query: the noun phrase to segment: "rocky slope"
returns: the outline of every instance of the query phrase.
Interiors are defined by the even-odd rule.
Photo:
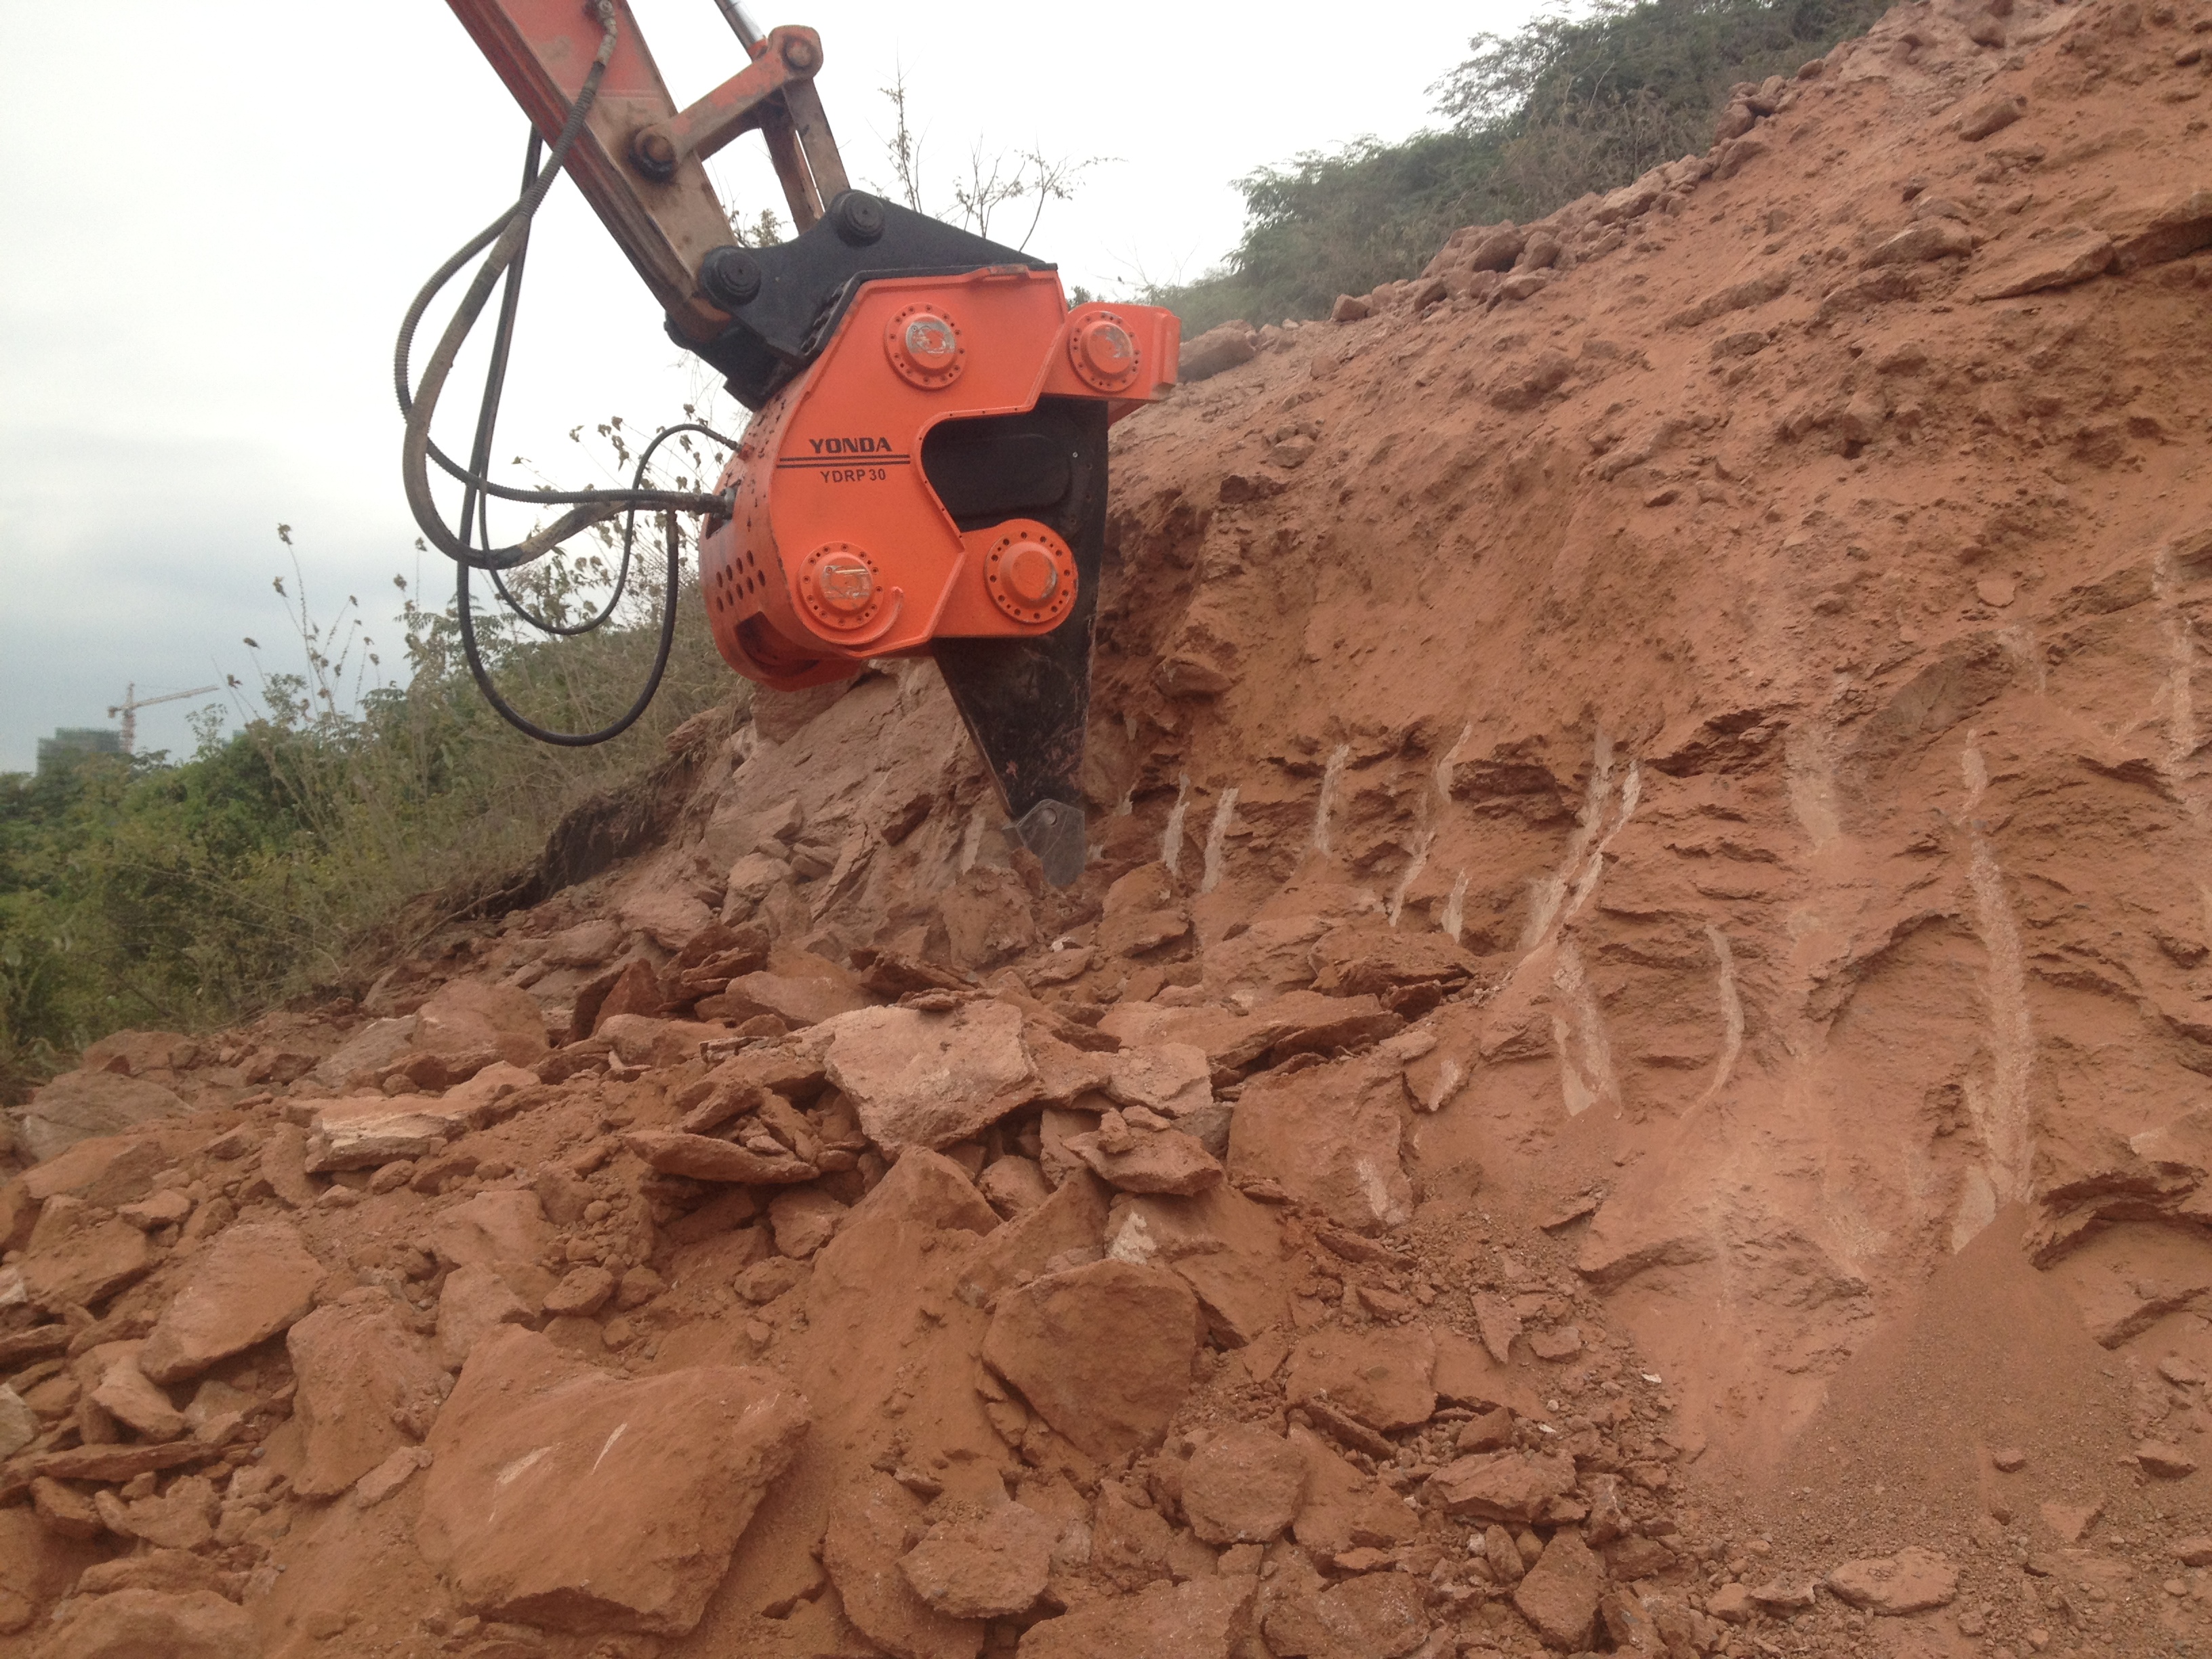
[[[661,845],[497,924],[449,927],[349,1001],[205,1039],[132,1032],[100,1044],[24,1113],[0,1210],[0,1653],[235,1655],[1107,1656],[2189,1653],[2209,1642],[2204,1390],[2212,1360],[2211,894],[2196,638],[2212,587],[2210,15],[2167,4],[1909,6],[1790,82],[1743,88],[1717,148],[1533,227],[1470,227],[1408,282],[1339,302],[1336,319],[1194,342],[1192,386],[1121,428],[1090,777],[1094,868],[1063,894],[1012,853],[934,671],[912,665],[679,732],[682,807]]]

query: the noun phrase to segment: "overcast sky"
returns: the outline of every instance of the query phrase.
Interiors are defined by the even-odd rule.
[[[296,667],[300,651],[270,580],[292,569],[274,526],[288,522],[318,617],[358,594],[379,641],[397,644],[395,573],[450,593],[449,567],[417,555],[399,483],[390,352],[398,318],[423,277],[513,196],[526,130],[519,110],[441,0],[218,0],[198,7],[143,0],[0,1],[19,70],[0,108],[0,771],[31,769],[36,738],[61,726],[98,726],[134,680],[143,696],[255,672],[244,636],[258,638],[264,667]],[[1462,5],[1055,5],[823,0],[784,9],[758,0],[761,22],[805,21],[824,37],[823,98],[855,181],[887,184],[885,87],[902,68],[939,190],[972,145],[1112,159],[1091,171],[1076,201],[1051,208],[1030,249],[1061,264],[1065,280],[1108,292],[1200,274],[1237,239],[1242,203],[1229,181],[1255,167],[1365,135],[1398,138],[1431,120],[1427,87],[1462,57],[1472,33],[1514,27],[1534,8],[1522,0]],[[665,340],[656,307],[571,187],[562,184],[538,217],[499,448],[564,483],[606,482],[566,433],[613,412],[650,429],[711,383]],[[679,104],[735,73],[742,60],[711,0],[635,0],[641,24]],[[716,158],[717,184],[747,213],[782,203],[755,138]],[[207,698],[145,711],[140,748],[189,750],[185,714]]]

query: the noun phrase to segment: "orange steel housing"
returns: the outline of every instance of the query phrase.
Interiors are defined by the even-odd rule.
[[[1103,398],[1115,420],[1172,388],[1180,328],[1173,313],[1150,307],[1090,304],[1068,313],[1056,274],[1011,266],[955,276],[876,280],[863,286],[819,360],[759,410],[717,488],[735,490],[733,517],[714,523],[701,541],[701,580],[718,649],[737,672],[777,690],[794,690],[848,678],[862,659],[922,653],[937,637],[1027,637],[1049,633],[1073,605],[1076,570],[1065,543],[1043,524],[1018,517],[963,534],[926,477],[921,458],[927,432],[944,422],[1028,412],[1044,397]],[[950,325],[953,350],[933,325],[909,335],[915,319]]]

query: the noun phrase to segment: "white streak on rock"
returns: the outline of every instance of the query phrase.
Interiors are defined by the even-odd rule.
[[[1200,890],[1201,894],[1211,893],[1218,887],[1224,873],[1226,836],[1230,828],[1239,792],[1236,787],[1225,788],[1219,799],[1209,830],[1204,850],[1204,863]]]
[[[1395,929],[1398,925],[1410,887],[1425,868],[1434,837],[1433,830],[1423,830],[1418,836],[1411,858],[1395,885],[1386,907],[1386,914],[1389,926]]]
[[[1178,873],[1184,838],[1184,825],[1190,789],[1188,773],[1179,775],[1177,799],[1168,817],[1164,836],[1161,860],[1171,876]]]
[[[1464,926],[1464,905],[1468,883],[1468,873],[1462,869],[1457,874],[1443,908],[1441,924],[1443,929],[1455,945],[1461,941]],[[2212,913],[2212,890],[2208,890],[2208,913]]]
[[[1331,754],[1325,768],[1311,835],[1311,848],[1325,857],[1334,854],[1330,835],[1330,819],[1349,750],[1349,744],[1340,744]]]

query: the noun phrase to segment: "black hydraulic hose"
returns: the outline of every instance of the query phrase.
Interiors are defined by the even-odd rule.
[[[608,741],[627,730],[647,708],[662,681],[672,647],[679,599],[680,541],[672,512],[663,511],[666,562],[660,629],[654,660],[647,682],[629,709],[618,720],[596,731],[584,733],[559,732],[543,726],[520,713],[499,692],[484,665],[475,630],[470,590],[470,562],[457,563],[457,610],[465,659],[476,684],[493,709],[512,726],[540,741],[560,746],[585,747]],[[734,449],[736,441],[696,421],[665,428],[641,452],[634,475],[632,495],[647,494],[641,488],[655,450],[666,440],[682,432],[696,431]],[[621,570],[628,572],[631,558],[636,514],[633,507],[625,521]],[[538,627],[537,619],[516,606],[524,620]],[[611,599],[592,627],[612,611]]]
[[[447,529],[431,495],[428,468],[435,448],[429,437],[430,419],[460,349],[501,275],[512,265],[526,240],[530,222],[562,168],[592,103],[617,42],[617,20],[612,0],[597,0],[595,10],[604,29],[600,46],[543,170],[537,173],[516,203],[442,267],[410,307],[395,352],[395,379],[406,421],[402,480],[416,520],[431,543],[461,565],[501,571],[531,562],[582,530],[639,506],[717,514],[729,510],[725,498],[690,491],[517,491],[494,483],[477,470],[461,469],[440,453],[438,465],[483,495],[571,507],[558,520],[508,548],[474,550]],[[407,361],[413,333],[432,298],[474,253],[489,242],[490,248],[426,366],[416,392],[408,392]]]

